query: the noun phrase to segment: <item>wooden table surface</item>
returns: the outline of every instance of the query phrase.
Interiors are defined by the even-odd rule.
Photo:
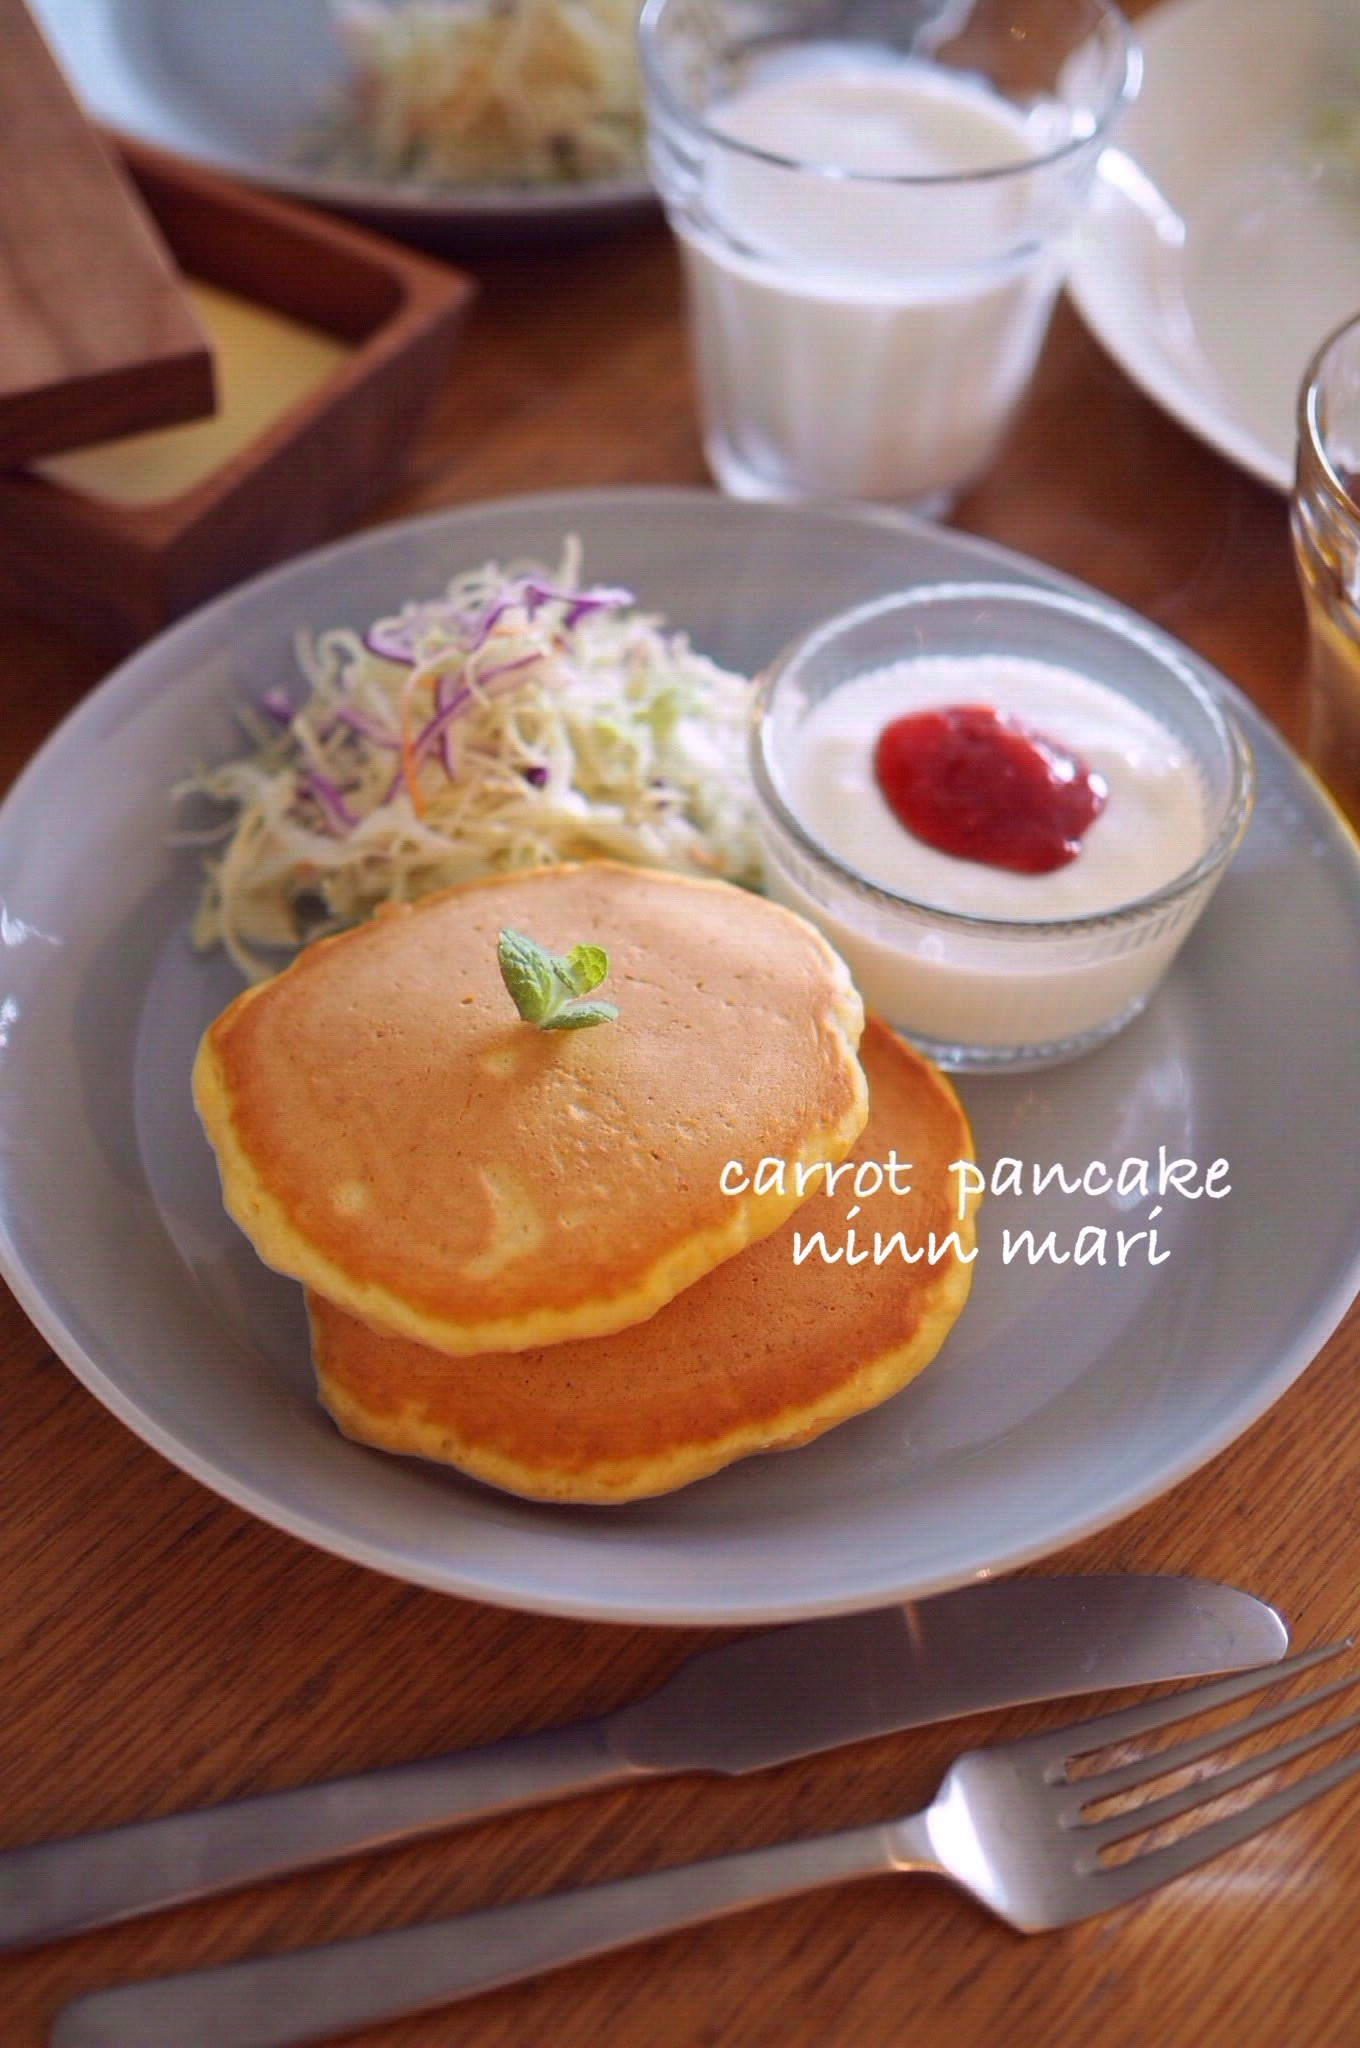
[[[501,1612],[398,1584],[311,1550],[220,1501],[136,1440],[67,1375],[8,1296],[0,1303],[1,1841],[23,1842],[418,1756],[608,1709],[650,1687],[714,1633],[594,1625]],[[366,2048],[952,2048],[1088,2048],[1289,2048],[1360,2040],[1360,1828],[1344,1793],[1138,1907],[1038,1940],[1015,1937],[941,1883],[874,1882],[784,1905],[353,2038]],[[926,1800],[957,1749],[1073,1713],[1061,1708],[998,1715],[875,1742],[739,1782],[684,1780],[596,1796],[0,1962],[3,2048],[38,2048],[60,2003],[101,1983],[312,1943],[894,1814]],[[1021,548],[1130,602],[1218,664],[1294,735],[1305,654],[1283,503],[1202,448],[1140,396],[1061,307],[1029,402],[992,474],[960,507],[958,524]],[[702,482],[672,251],[657,227],[575,252],[479,262],[484,287],[456,373],[386,515],[557,484]],[[1204,1573],[1249,1585],[1282,1603],[1301,1641],[1321,1641],[1353,1627],[1360,1462],[1360,1317],[1356,1312],[1292,1391],[1240,1442],[1167,1497],[1045,1567]],[[107,665],[76,638],[0,614],[0,780],[6,780]]]

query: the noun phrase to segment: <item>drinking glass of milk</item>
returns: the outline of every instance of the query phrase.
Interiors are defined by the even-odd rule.
[[[1032,373],[1064,269],[1068,237],[1119,113],[1138,89],[1141,57],[1127,22],[1110,0],[648,0],[640,25],[653,174],[684,256],[706,453],[719,484],[736,497],[883,500],[940,513],[989,463]]]

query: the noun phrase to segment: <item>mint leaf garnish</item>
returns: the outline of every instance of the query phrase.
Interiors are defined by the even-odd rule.
[[[557,955],[526,934],[506,929],[499,934],[498,958],[502,979],[522,1018],[542,1029],[579,1029],[617,1019],[618,1008],[607,1002],[579,1001],[602,983],[609,973],[609,953],[601,946],[590,944],[577,945],[568,955]]]
[[[561,987],[554,970],[554,957],[530,938],[512,930],[501,931],[498,947],[498,959],[503,981],[524,1021],[540,1023],[561,1003]]]
[[[576,1029],[616,1020],[619,1014],[617,1007],[607,1002],[572,1002],[543,1020],[540,1029]]]
[[[567,955],[564,964],[575,993],[579,996],[587,995],[606,980],[609,970],[609,955],[603,947],[591,944],[579,944]]]

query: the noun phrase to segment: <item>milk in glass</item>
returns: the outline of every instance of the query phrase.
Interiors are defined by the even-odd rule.
[[[745,147],[712,146],[703,169],[703,205],[676,223],[686,261],[708,455],[723,486],[745,496],[813,495],[919,503],[951,494],[985,468],[1035,364],[1062,265],[1050,188],[1027,168],[1074,137],[1071,111],[1050,101],[1022,111],[977,79],[925,60],[836,45],[814,45],[721,101],[710,112],[710,133]]]

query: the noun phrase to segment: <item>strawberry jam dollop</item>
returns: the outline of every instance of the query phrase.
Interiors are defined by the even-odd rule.
[[[895,719],[880,732],[873,763],[879,787],[897,819],[912,835],[946,854],[1022,873],[1045,874],[1069,863],[1080,851],[1083,836],[1105,805],[1109,791],[1105,779],[1059,743],[989,706],[965,704],[924,710]]]

